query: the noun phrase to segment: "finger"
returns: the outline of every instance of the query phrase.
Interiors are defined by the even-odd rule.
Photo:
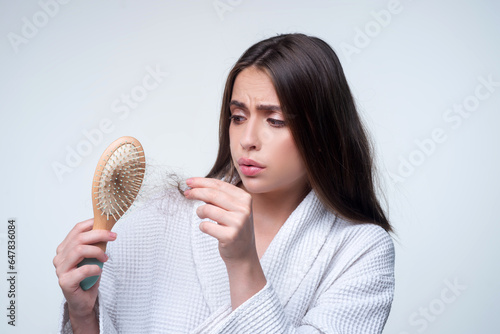
[[[232,187],[235,187],[231,184],[227,183],[227,182],[212,178],[197,177],[193,177],[186,180],[186,183],[189,187],[194,188],[202,187],[205,188],[217,188],[223,190],[227,190]]]
[[[200,223],[199,227],[202,232],[207,234],[215,238],[220,242],[224,242],[228,240],[229,236],[227,235],[234,233],[233,231],[232,233],[233,228],[225,226],[219,225],[215,223],[207,221],[204,221]]]
[[[56,275],[60,276],[74,269],[85,258],[95,258],[100,261],[104,263],[108,260],[108,256],[98,246],[90,245],[78,245],[73,251],[68,254],[63,258],[58,259],[59,263],[56,267]]]
[[[117,236],[115,232],[104,230],[89,230],[91,231],[84,232],[74,236],[72,239],[68,240],[66,246],[65,244],[63,251],[59,254],[64,254],[68,252],[72,252],[75,247],[86,244],[88,245],[93,244],[100,242],[107,242],[116,240]]]
[[[94,219],[92,218],[87,220],[86,220],[76,224],[73,228],[68,234],[67,238],[70,238],[74,236],[75,235],[88,231],[92,230]]]
[[[64,249],[67,245],[69,243],[74,239],[76,235],[80,234],[83,232],[92,230],[94,220],[93,218],[76,224],[57,248],[56,251],[57,254],[64,251]]]
[[[221,208],[228,211],[240,212],[244,214],[250,214],[252,203],[252,198],[250,194],[242,190],[240,193],[227,193],[223,191],[217,189],[209,188],[194,188],[189,190],[185,191],[186,198],[199,200],[209,204],[212,204]]]
[[[56,268],[56,271],[60,271],[62,267],[65,268],[61,270],[67,270],[73,264],[68,264],[64,267],[63,263],[68,261],[68,254],[75,254],[75,249],[82,245],[91,245],[95,244],[99,242],[107,242],[116,240],[117,234],[106,230],[92,230],[90,231],[81,233],[75,236],[71,239],[67,241],[66,245],[58,250],[57,254],[53,260],[53,264]],[[99,254],[96,258],[101,259],[102,255]],[[80,254],[77,251],[76,254]]]
[[[99,230],[93,230],[86,232],[82,233],[75,238],[75,241],[79,244],[94,244],[98,242],[107,242],[116,240],[118,234],[112,231],[105,230],[101,230],[97,229]]]
[[[236,196],[244,194],[248,194],[247,192],[240,188],[227,182],[221,180],[210,178],[194,177],[186,180],[186,184],[191,188],[206,188],[217,189],[232,196]]]
[[[228,211],[233,211],[241,209],[242,204],[241,206],[238,202],[239,199],[237,199],[218,189],[208,188],[195,188],[185,191],[186,198],[203,201],[205,203],[214,205]]]
[[[68,241],[63,250],[57,254],[53,261],[53,263],[56,268],[56,273],[65,272],[72,268],[84,258],[96,258],[102,262],[105,257],[104,252],[99,247],[95,246],[96,243],[114,241],[116,238],[116,233],[105,230],[93,230],[91,231],[85,232],[75,236],[73,239]],[[91,249],[83,246],[89,246],[94,245]]]
[[[95,265],[85,265],[75,269],[63,275],[59,278],[59,284],[61,288],[65,291],[73,291],[81,289],[80,282],[84,279],[88,277],[100,275],[102,274],[102,270],[99,266]]]
[[[235,226],[235,219],[237,214],[230,211],[225,210],[219,207],[209,204],[199,206],[196,210],[196,212],[199,218],[204,219],[209,219],[223,225],[228,226]]]

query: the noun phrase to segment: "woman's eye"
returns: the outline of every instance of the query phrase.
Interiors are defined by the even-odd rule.
[[[232,123],[239,124],[242,122],[243,122],[244,118],[245,117],[237,115],[233,115],[229,117],[229,118]]]
[[[271,118],[269,118],[268,121],[271,126],[281,128],[279,127],[284,127],[286,125],[285,121],[275,119]]]

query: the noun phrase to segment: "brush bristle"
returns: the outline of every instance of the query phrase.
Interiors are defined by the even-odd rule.
[[[107,215],[107,220],[111,215],[116,221],[127,211],[132,204],[138,193],[144,176],[145,168],[144,162],[140,160],[143,156],[142,147],[137,147],[130,143],[124,143],[102,162],[101,169],[102,174],[99,180],[94,180],[94,194],[98,202],[97,206],[103,215]]]

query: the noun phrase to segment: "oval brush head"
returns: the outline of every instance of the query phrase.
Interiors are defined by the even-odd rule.
[[[101,157],[95,171],[93,180],[92,191],[92,199],[94,215],[94,222],[93,229],[104,229],[110,231],[114,225],[133,203],[140,189],[144,177],[145,169],[145,159],[144,152],[141,145],[138,140],[132,137],[121,137],[112,143],[105,151]],[[93,286],[100,276],[92,276],[84,279],[80,284],[83,290],[87,290]],[[85,259],[77,265],[78,267],[88,264],[98,264],[102,269],[103,263],[95,259]],[[106,250],[106,242],[102,242],[95,244],[104,251]]]

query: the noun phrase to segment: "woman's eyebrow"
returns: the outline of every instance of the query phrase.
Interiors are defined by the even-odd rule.
[[[256,106],[257,111],[258,110],[273,111],[281,112],[281,110],[280,106],[276,105],[270,105],[260,104]],[[245,103],[237,101],[238,100],[231,100],[229,106],[234,105],[234,106],[246,109],[248,109]]]

